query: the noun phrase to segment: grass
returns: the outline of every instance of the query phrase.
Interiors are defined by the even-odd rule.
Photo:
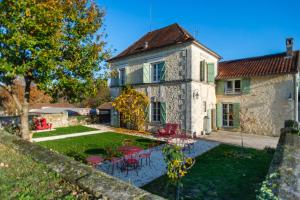
[[[105,133],[99,133],[99,134],[83,136],[56,140],[41,142],[37,143],[45,147],[56,151],[62,154],[75,158],[76,160],[83,161],[85,160],[85,158],[91,155],[97,155],[106,156],[106,147],[116,147],[121,146],[124,139],[129,139],[133,140],[133,145],[146,149],[150,144],[160,144],[160,142],[140,137],[122,134],[117,133],[113,132],[107,132]]]
[[[53,136],[69,134],[76,133],[86,132],[91,131],[97,130],[97,129],[84,126],[80,125],[76,126],[71,126],[67,127],[55,128],[56,129],[52,131],[42,132],[34,133],[33,136],[33,138],[37,138]]]
[[[44,199],[89,199],[90,196],[82,191],[79,190],[78,187],[67,182],[60,177],[55,173],[47,169],[47,167],[34,161],[30,158],[26,156],[20,154],[16,152],[16,151],[1,144],[0,145],[0,199],[20,199],[25,200]]]
[[[229,200],[251,200],[256,199],[256,190],[258,190],[267,173],[273,156],[274,150],[258,150],[227,145],[221,145],[196,158],[196,163],[186,176],[182,179],[183,183],[182,195],[184,199]],[[168,184],[167,176],[165,175],[144,186],[143,189],[169,199],[174,199],[175,190],[173,185]]]

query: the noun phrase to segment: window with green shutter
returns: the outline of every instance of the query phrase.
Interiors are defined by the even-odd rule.
[[[240,126],[240,104],[238,103],[223,103],[217,105],[217,127],[232,128],[239,128]]]
[[[151,70],[152,78],[152,82],[160,82],[165,80],[165,62],[160,62],[151,64],[152,65]]]
[[[152,102],[151,103],[151,122],[155,122],[165,124],[166,122],[166,103],[164,102],[158,102],[154,101]]]
[[[148,63],[144,63],[143,68],[143,83],[149,83],[151,82],[150,71],[150,66],[152,66]]]
[[[208,83],[214,83],[215,81],[215,74],[214,63],[207,63],[207,70],[208,80],[207,78]]]

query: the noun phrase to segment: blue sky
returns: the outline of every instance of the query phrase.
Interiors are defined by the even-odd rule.
[[[285,39],[288,37],[294,37],[294,49],[300,49],[300,0],[248,0],[225,0],[221,1],[197,0],[127,0],[96,0],[97,4],[106,10],[106,14],[105,21],[108,45],[116,50],[115,55],[126,48],[150,30],[150,19],[149,15],[150,5],[152,5],[152,30],[163,27],[176,22],[178,23],[192,34],[202,43],[218,53],[222,56],[224,60],[261,55],[285,51]]]

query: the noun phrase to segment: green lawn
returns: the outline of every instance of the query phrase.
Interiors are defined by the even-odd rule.
[[[37,143],[47,148],[51,149],[68,156],[75,158],[76,160],[83,161],[87,156],[94,155],[99,155],[106,156],[106,151],[105,151],[107,147],[112,147],[116,148],[122,145],[122,141],[125,139],[133,139],[133,145],[138,146],[145,149],[151,144],[159,144],[160,142],[140,137],[128,135],[112,132],[107,132],[105,133],[99,133],[99,134],[83,136],[63,139],[43,142]]]
[[[97,130],[97,129],[84,126],[80,125],[76,126],[71,126],[67,127],[55,128],[55,130],[51,131],[35,133],[33,134],[33,138],[37,138],[53,136],[60,135],[76,133],[86,132],[91,131]]]
[[[251,200],[256,199],[256,190],[260,188],[260,184],[264,179],[267,173],[273,154],[273,150],[258,150],[247,148],[243,149],[239,147],[227,145],[221,145],[196,158],[196,163],[187,176],[183,178],[183,183],[184,187],[182,193],[184,199],[195,199],[218,200]],[[174,199],[174,187],[168,184],[167,178],[166,176],[162,176],[142,188],[150,192],[170,199]]]
[[[87,199],[91,196],[84,192],[79,190],[78,187],[68,182],[63,179],[57,174],[52,171],[48,170],[46,166],[42,164],[36,162],[28,157],[18,153],[14,150],[4,145],[0,144],[0,200],[19,199],[25,200],[46,199],[63,199],[67,200],[76,199]]]

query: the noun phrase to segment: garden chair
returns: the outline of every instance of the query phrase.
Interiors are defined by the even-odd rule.
[[[173,124],[169,123],[166,123],[166,124],[165,128],[161,129],[158,129],[158,131],[157,136],[160,137],[168,137],[173,134],[174,134],[173,128]]]
[[[122,161],[122,158],[118,157],[115,149],[111,148],[107,148],[106,151],[107,155],[105,159],[106,160],[110,161],[110,165],[108,167],[108,172],[111,166],[111,172],[113,176],[115,168],[115,167],[119,168],[119,163],[123,162]]]
[[[139,155],[140,162],[142,167],[143,163],[143,160],[145,160],[147,166],[148,164],[151,168],[150,162],[151,164],[151,155],[154,150],[155,145],[153,144],[149,144],[148,147],[149,148],[142,153],[140,154]]]
[[[131,170],[135,170],[137,174],[138,177],[138,169],[139,165],[138,156],[136,155],[132,156],[134,155],[128,155],[124,157],[124,169],[126,172],[126,176],[127,176],[129,171]]]

